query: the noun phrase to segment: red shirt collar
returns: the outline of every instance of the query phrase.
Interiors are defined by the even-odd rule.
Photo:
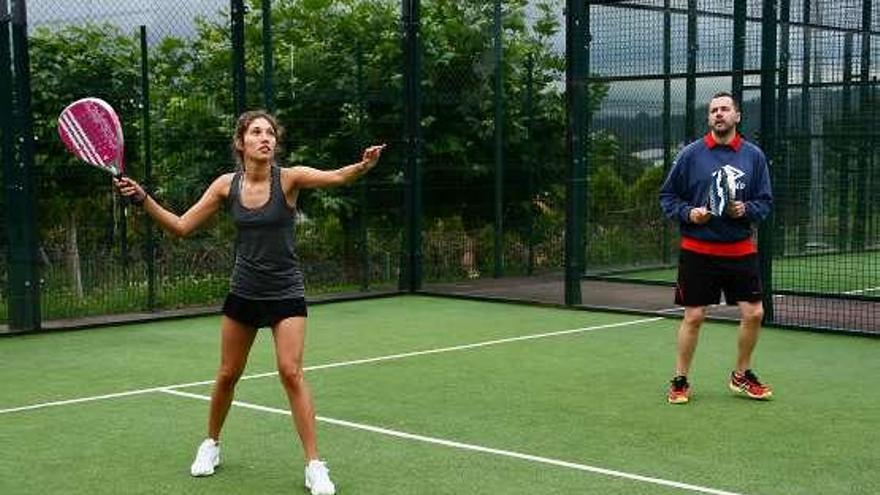
[[[740,134],[736,133],[733,139],[727,145],[731,147],[734,151],[738,152],[742,145],[742,138]],[[704,137],[704,142],[707,148],[711,149],[719,145],[719,144],[714,138],[713,134],[709,131]]]

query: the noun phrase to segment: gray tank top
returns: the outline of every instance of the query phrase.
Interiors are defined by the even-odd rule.
[[[304,286],[303,277],[295,250],[295,210],[288,205],[281,185],[280,168],[273,165],[271,170],[269,198],[265,204],[254,209],[243,207],[240,194],[243,172],[237,172],[232,179],[229,194],[230,211],[237,231],[235,259],[230,286],[231,293],[244,298],[265,300],[304,297]]]

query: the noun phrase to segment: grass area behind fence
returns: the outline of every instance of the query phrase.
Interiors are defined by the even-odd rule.
[[[852,294],[880,298],[880,250],[856,253],[827,254],[778,258],[773,260],[773,282],[775,291],[794,291],[813,292],[818,295],[827,294]],[[676,279],[677,267],[668,267],[643,270],[634,270],[613,275],[614,278],[674,283]]]

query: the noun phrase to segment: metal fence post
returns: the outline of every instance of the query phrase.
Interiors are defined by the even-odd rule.
[[[533,203],[534,197],[535,168],[533,147],[527,145],[524,159],[527,170],[527,196],[528,200],[527,239],[527,275],[533,275],[535,262],[535,255],[534,251],[535,243],[535,237],[536,208]],[[528,145],[534,136],[534,53],[529,53],[525,62],[526,76],[526,87],[523,113],[525,118],[525,141]]]
[[[504,233],[503,221],[504,207],[504,175],[505,161],[503,141],[504,112],[503,101],[504,96],[503,85],[503,72],[502,17],[501,0],[494,0],[493,21],[493,55],[495,65],[494,72],[494,159],[495,163],[494,198],[495,219],[494,232],[494,270],[493,274],[496,279],[504,275],[504,261],[503,257]]]
[[[244,20],[245,6],[243,0],[231,0],[231,6],[230,14],[231,24],[232,64],[232,76],[234,109],[236,118],[245,111],[246,105],[245,53],[244,52]]]
[[[778,180],[772,185],[774,191],[776,215],[780,227],[775,233],[777,241],[774,255],[783,256],[787,249],[787,233],[784,227],[786,220],[789,216],[787,212],[789,207],[786,200],[791,182],[791,166],[789,142],[789,109],[788,105],[789,97],[789,70],[791,57],[790,50],[790,0],[781,0],[780,9],[780,39],[777,114],[777,127],[778,131],[776,148],[777,154],[775,162],[777,170],[775,176]]]
[[[142,117],[143,133],[142,138],[144,169],[144,187],[148,194],[153,193],[151,123],[150,112],[151,105],[150,94],[149,65],[146,26],[141,25],[140,30],[142,104]],[[147,309],[151,311],[156,307],[156,292],[155,247],[154,223],[150,217],[145,214],[146,230],[146,250],[145,254],[147,271]]]
[[[746,0],[734,0],[733,40],[732,77],[732,93],[736,101],[741,103],[743,99],[744,61],[745,55],[746,33],[746,21],[747,9]]]
[[[842,134],[843,144],[840,158],[838,188],[838,224],[837,241],[838,249],[844,251],[849,248],[850,234],[850,214],[849,210],[850,198],[850,151],[851,141],[849,137],[853,121],[851,116],[852,112],[852,71],[853,33],[846,33],[844,39],[844,55],[842,100]]]
[[[793,175],[791,179],[793,183],[802,182],[809,183],[809,174],[804,178],[804,171],[810,171],[812,157],[810,150],[812,144],[811,127],[812,92],[811,85],[812,61],[812,53],[811,0],[804,0],[803,7],[803,50],[801,99],[800,100],[801,108],[800,133],[802,137],[798,142],[798,166],[792,171]],[[787,227],[795,226],[797,233],[796,245],[798,250],[802,249],[808,242],[806,226],[809,220],[809,209],[794,205],[802,199],[795,196],[800,194],[792,187],[790,199],[792,203],[792,213],[790,221],[785,223]]]
[[[370,265],[367,222],[367,192],[369,175],[365,175],[358,180],[357,189],[357,249],[360,260],[360,291],[365,292],[369,289],[370,279]],[[355,41],[356,82],[356,98],[358,111],[357,132],[358,147],[366,145],[364,126],[367,112],[364,82],[364,64],[363,49],[360,42]]]
[[[11,38],[12,58],[10,67],[8,44],[3,53],[4,60],[0,64],[0,71],[11,72],[11,77],[3,77],[8,85],[0,94],[4,106],[11,111],[3,112],[4,141],[11,140],[13,145],[8,150],[4,144],[4,184],[6,196],[6,221],[8,244],[9,330],[14,331],[38,330],[41,326],[40,293],[41,288],[38,261],[38,235],[36,215],[36,201],[33,118],[31,105],[30,72],[26,4],[25,0],[11,0]],[[7,13],[6,2],[2,2],[0,12]],[[0,34],[0,38],[7,39],[5,28]]]
[[[762,33],[761,84],[760,88],[761,102],[760,143],[766,155],[770,172],[775,175],[775,168],[773,162],[775,157],[776,109],[776,100],[775,95],[776,85],[777,35],[777,0],[763,0],[762,14]],[[763,283],[763,302],[766,322],[774,321],[772,264],[773,252],[773,239],[775,216],[771,209],[770,214],[760,226],[758,242]]]
[[[672,135],[671,122],[672,118],[671,107],[671,21],[670,0],[664,0],[663,21],[663,106],[662,123],[663,157],[664,176],[668,175],[672,162]],[[661,258],[664,265],[671,264],[671,235],[670,222],[663,222],[662,247],[662,253]]]
[[[697,0],[688,0],[687,29],[687,62],[686,85],[685,124],[685,142],[690,142],[697,138],[695,111],[696,89],[697,55],[699,50],[697,32],[698,34]]]
[[[586,201],[587,117],[589,101],[588,76],[589,66],[589,16],[590,2],[581,0],[567,0],[566,15],[566,24],[567,76],[566,80],[567,114],[568,176],[566,186],[565,272],[565,305],[578,305],[582,303],[581,280],[584,273],[585,244],[584,239],[584,222]]]
[[[263,95],[265,108],[270,113],[275,114],[275,109],[274,69],[273,50],[273,46],[272,11],[271,0],[262,0],[262,25],[263,47]]]
[[[853,249],[860,251],[865,250],[867,237],[867,226],[869,222],[869,211],[867,202],[870,160],[872,153],[873,143],[868,139],[863,139],[858,158],[856,177],[856,197],[861,199],[856,202],[852,244]],[[871,88],[870,73],[871,51],[871,28],[872,6],[871,0],[863,0],[862,9],[860,78],[859,93],[859,118],[861,128],[866,130],[871,128],[872,108],[870,98]]]
[[[7,0],[0,0],[0,160],[2,160],[3,180],[3,202],[5,217],[4,225],[11,230],[11,205],[15,188],[13,183],[14,159],[14,135],[12,74],[11,43],[10,36],[11,18]],[[18,271],[17,265],[14,260],[16,251],[13,236],[5,235],[7,239],[6,245],[7,253],[6,259],[8,278],[7,287],[2,288],[8,296],[6,302],[10,329],[16,329],[21,327],[21,318],[17,317],[14,301],[22,298],[19,284],[12,283],[14,279],[12,275]]]
[[[421,219],[422,215],[421,178],[421,129],[420,125],[421,101],[420,78],[421,74],[420,59],[420,0],[402,0],[404,79],[404,140],[406,144],[405,165],[405,204],[406,226],[404,255],[406,259],[402,265],[399,286],[402,290],[415,291],[420,290],[422,281],[422,252]]]

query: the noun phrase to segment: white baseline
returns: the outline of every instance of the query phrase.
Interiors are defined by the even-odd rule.
[[[713,495],[741,495],[734,492],[720,490],[702,486],[630,473],[583,464],[506,450],[496,449],[488,447],[410,433],[348,421],[320,416],[317,416],[317,420],[324,423],[426,443],[506,457],[609,476]],[[240,401],[233,401],[233,405],[244,408],[265,412],[289,416],[291,411],[258,405]],[[166,389],[160,391],[169,394],[202,400],[209,401],[211,397],[177,390]]]
[[[368,358],[309,366],[304,368],[305,371],[312,371],[388,361],[418,356],[457,351],[530,340],[574,334],[603,329],[628,326],[657,321],[664,319],[659,317],[643,319],[572,329],[520,336],[426,350],[394,354]],[[5,414],[59,406],[76,404],[159,392],[175,389],[213,384],[214,380],[201,381],[153,387],[100,395],[41,403],[4,409],[0,409],[0,414]],[[276,371],[247,375],[240,378],[243,380],[261,378],[278,375]]]

